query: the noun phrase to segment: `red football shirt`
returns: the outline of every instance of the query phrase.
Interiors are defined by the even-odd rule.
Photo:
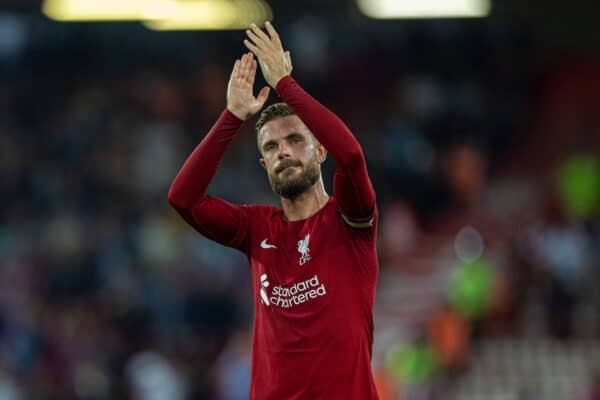
[[[222,199],[206,195],[206,191],[227,146],[244,123],[226,110],[185,162],[169,190],[169,202],[193,228],[205,236],[220,243],[243,251],[248,256],[253,283],[255,312],[251,394],[251,400],[377,400],[371,369],[371,353],[373,337],[372,316],[378,270],[375,244],[377,223],[375,196],[360,146],[346,125],[334,114],[304,91],[290,76],[281,79],[276,88],[277,92],[291,107],[335,160],[334,193],[325,206],[310,218],[299,221],[286,221],[281,209],[265,206],[232,204]]]
[[[371,371],[371,352],[373,337],[373,324],[372,315],[378,270],[375,245],[376,223],[366,229],[352,228],[344,221],[335,198],[331,197],[321,210],[306,220],[288,222],[284,220],[282,210],[265,206],[243,206],[239,233],[231,245],[243,250],[248,256],[254,289],[254,303],[255,307],[251,399],[264,400],[295,399],[360,400],[377,399]]]

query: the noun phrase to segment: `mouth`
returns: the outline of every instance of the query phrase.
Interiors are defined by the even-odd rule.
[[[294,164],[289,164],[287,165],[283,165],[275,169],[275,173],[278,174],[279,174],[286,171],[291,170],[291,169],[296,167],[300,167],[300,165]]]

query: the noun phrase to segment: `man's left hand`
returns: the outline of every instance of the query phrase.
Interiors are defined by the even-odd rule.
[[[267,82],[271,87],[275,88],[277,84],[282,78],[291,74],[293,68],[289,51],[284,51],[278,34],[270,22],[265,22],[266,33],[254,24],[249,28],[246,32],[250,40],[244,40],[245,46],[256,55],[264,77]]]

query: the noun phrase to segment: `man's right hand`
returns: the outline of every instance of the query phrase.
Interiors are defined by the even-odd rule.
[[[253,92],[253,88],[257,67],[257,63],[254,59],[253,54],[249,52],[243,55],[241,60],[236,60],[233,69],[228,85],[227,92],[227,109],[240,119],[245,120],[260,111],[268,97],[269,91],[269,87],[265,87],[259,92],[258,96],[254,97]]]

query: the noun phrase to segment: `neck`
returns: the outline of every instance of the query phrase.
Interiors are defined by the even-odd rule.
[[[312,187],[294,199],[281,198],[282,207],[286,221],[293,221],[302,220],[308,218],[316,213],[325,206],[329,198],[329,197],[325,191],[322,179],[321,177]]]

